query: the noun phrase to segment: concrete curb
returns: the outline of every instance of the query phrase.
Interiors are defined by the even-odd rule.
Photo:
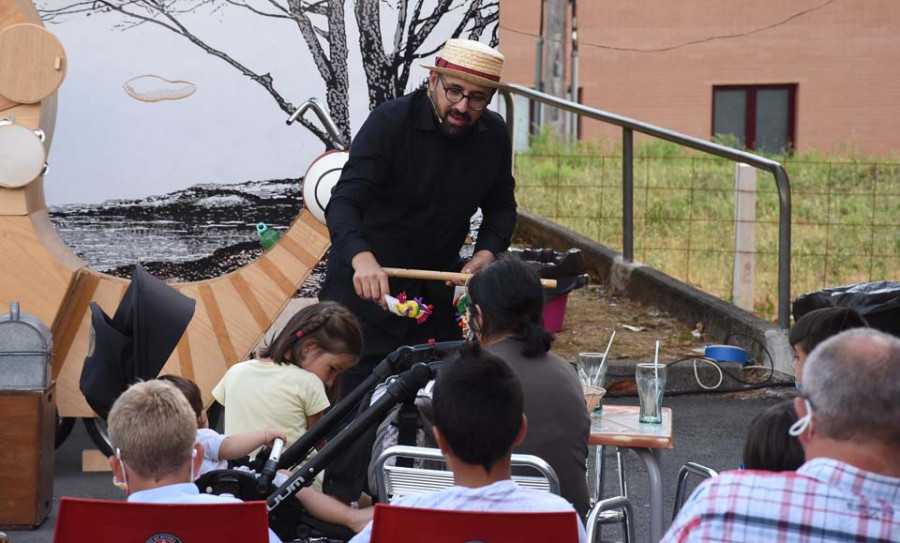
[[[762,346],[773,357],[775,370],[792,376],[792,350],[787,340],[787,332],[768,322],[723,300],[688,285],[660,271],[638,262],[625,262],[621,254],[585,236],[523,209],[519,208],[516,236],[540,247],[550,247],[560,252],[577,247],[583,252],[588,270],[592,278],[623,292],[631,298],[652,304],[691,325],[702,321],[706,332],[717,341],[741,347],[758,360],[767,360]]]

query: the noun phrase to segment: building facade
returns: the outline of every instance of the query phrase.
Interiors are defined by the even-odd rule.
[[[657,0],[578,0],[579,90],[583,104],[705,139],[717,134],[730,134],[749,149],[774,153],[784,149],[889,156],[900,150],[900,14],[900,3],[896,0],[759,0],[750,3],[731,0],[684,0],[676,3]],[[500,50],[507,56],[504,78],[532,88],[535,84],[535,45],[540,26],[541,0],[500,0]],[[580,129],[582,138],[620,140],[621,129],[586,119]],[[565,65],[566,77],[571,77],[571,65]]]

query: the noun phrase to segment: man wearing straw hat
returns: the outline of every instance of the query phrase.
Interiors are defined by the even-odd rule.
[[[461,338],[452,302],[453,286],[442,282],[395,278],[388,279],[383,267],[474,273],[494,260],[494,254],[507,250],[517,218],[511,163],[511,143],[503,118],[486,109],[500,83],[504,56],[486,45],[472,40],[448,39],[430,71],[426,86],[376,107],[353,140],[348,159],[325,212],[332,242],[326,278],[319,297],[346,304],[359,318],[364,334],[363,354],[358,365],[341,376],[341,395],[345,395],[362,381],[384,356],[400,346]],[[358,497],[371,450],[361,446],[355,459],[350,452],[326,471],[326,490],[347,500]],[[397,295],[402,292],[433,306],[433,314],[423,323],[389,313],[383,307],[385,294]],[[471,218],[479,207],[484,214],[472,257],[463,264],[458,253],[469,232]]]
[[[502,117],[486,109],[500,83],[504,56],[488,46],[473,40],[449,39],[430,70],[426,86],[375,108],[353,141],[348,161],[328,203],[326,216],[332,242],[327,275],[319,298],[337,301],[349,306],[360,319],[364,333],[364,352],[358,367],[342,376],[342,394],[354,388],[385,355],[401,345],[461,338],[452,305],[453,288],[441,282],[393,278],[389,280],[382,267],[406,268],[473,273],[493,261],[495,253],[507,250],[516,220],[510,139]],[[432,305],[434,312],[424,324],[391,314],[382,308],[384,294],[396,295],[402,292]],[[483,215],[473,256],[462,265],[458,253],[468,234],[470,218],[481,207]]]

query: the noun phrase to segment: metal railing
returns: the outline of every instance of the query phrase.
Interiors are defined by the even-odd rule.
[[[514,106],[511,94],[517,94],[535,102],[617,126],[622,127],[623,203],[623,258],[630,263],[634,258],[634,201],[633,168],[634,156],[633,134],[637,132],[740,163],[744,163],[770,173],[774,176],[779,198],[777,315],[779,327],[786,329],[790,326],[791,248],[791,199],[789,179],[784,167],[778,162],[753,154],[706,141],[649,124],[563,99],[516,84],[510,84],[500,91],[505,103],[507,125],[511,135],[513,131]]]

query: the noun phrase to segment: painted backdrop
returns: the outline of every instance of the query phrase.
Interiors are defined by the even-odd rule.
[[[171,231],[188,231],[177,224],[192,211],[228,205],[230,213],[216,213],[214,219],[196,218],[189,228],[236,228],[249,237],[247,226],[266,216],[265,206],[252,217],[242,215],[241,202],[274,192],[280,198],[300,195],[296,183],[313,159],[331,146],[326,133],[312,114],[290,127],[284,123],[296,106],[312,96],[324,101],[345,138],[355,133],[373,106],[419,86],[427,74],[418,65],[433,58],[446,38],[467,37],[497,45],[498,0],[91,0],[36,0],[47,27],[59,37],[68,52],[69,70],[59,94],[57,124],[50,157],[51,173],[45,180],[46,198],[63,238],[98,270],[136,261],[198,258],[211,248],[195,244],[181,249],[161,245],[152,231],[153,216],[174,200],[194,200],[192,205],[163,213]],[[114,210],[120,231],[110,235],[105,210]],[[113,261],[99,262],[93,252],[107,253]],[[135,222],[145,221],[137,234],[132,231]],[[260,189],[259,183],[271,182],[272,187]],[[206,187],[198,193],[192,186]]]

